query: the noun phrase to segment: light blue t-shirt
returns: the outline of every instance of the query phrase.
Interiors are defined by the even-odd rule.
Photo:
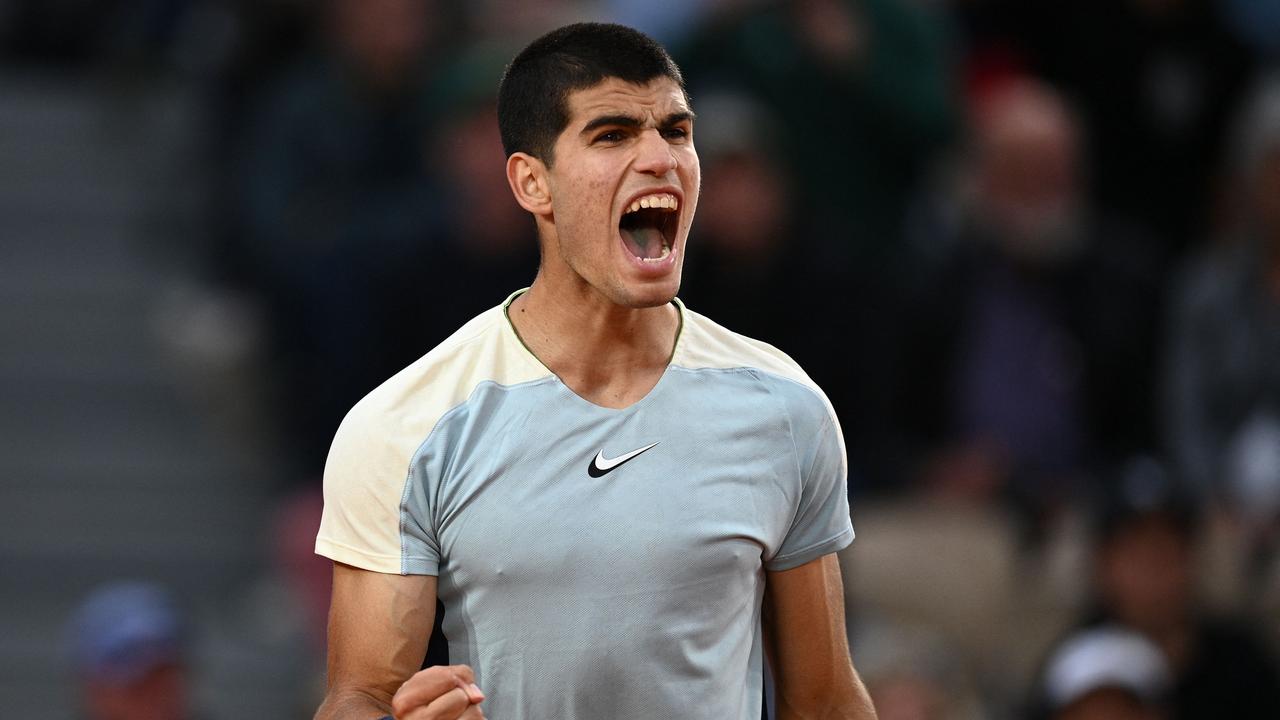
[[[731,333],[679,304],[682,326],[670,364],[656,386],[639,402],[623,410],[599,407],[574,394],[521,344],[505,315],[506,303],[485,313],[362,400],[341,424],[325,471],[325,509],[316,552],[338,561],[380,572],[436,575],[451,662],[471,665],[486,696],[485,715],[502,720],[758,719],[761,711],[762,659],[760,616],[766,570],[790,569],[845,547],[853,538],[846,493],[846,461],[839,425],[824,395],[789,358],[768,345]]]

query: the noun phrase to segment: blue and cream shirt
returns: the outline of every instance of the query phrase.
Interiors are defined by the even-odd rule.
[[[734,334],[678,303],[682,326],[671,361],[655,388],[627,409],[604,409],[577,396],[523,346],[506,315],[513,297],[486,312],[359,402],[340,426],[325,469],[325,510],[316,546],[319,554],[369,571],[437,576],[450,662],[469,664],[486,695],[485,715],[502,720],[759,719],[763,668],[760,615],[766,571],[790,569],[847,546],[853,537],[846,492],[846,459],[840,428],[827,398],[791,359],[769,345]]]

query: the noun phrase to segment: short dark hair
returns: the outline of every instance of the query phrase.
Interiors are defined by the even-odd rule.
[[[608,78],[616,78],[639,86],[659,77],[671,78],[687,95],[680,69],[662,46],[647,35],[621,24],[579,23],[562,27],[537,39],[517,55],[507,67],[500,84],[497,109],[501,138],[506,156],[522,151],[551,165],[555,140],[569,123],[568,97],[572,92],[591,87]]]

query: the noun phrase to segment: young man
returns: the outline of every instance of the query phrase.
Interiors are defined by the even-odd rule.
[[[325,474],[326,507],[316,550],[335,561],[329,647],[329,691],[318,718],[477,718],[518,719],[759,718],[765,646],[774,672],[779,718],[874,718],[872,706],[849,660],[836,551],[852,541],[840,428],[823,394],[789,358],[769,346],[735,335],[685,308],[675,298],[700,181],[690,108],[679,71],[663,49],[644,35],[620,26],[584,24],[562,28],[532,43],[509,65],[499,93],[499,114],[509,182],[517,201],[536,221],[543,259],[532,287],[480,316],[356,405],[338,431]],[[439,598],[445,608],[442,626],[453,665],[420,669]]]

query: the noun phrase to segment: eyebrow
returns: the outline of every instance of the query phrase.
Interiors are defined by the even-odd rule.
[[[612,126],[616,127],[639,128],[643,126],[643,122],[637,116],[618,114],[595,117],[584,126],[580,134],[585,135],[602,127]],[[695,117],[694,112],[686,110],[666,115],[658,124],[659,129],[666,129],[687,121],[692,121]]]

